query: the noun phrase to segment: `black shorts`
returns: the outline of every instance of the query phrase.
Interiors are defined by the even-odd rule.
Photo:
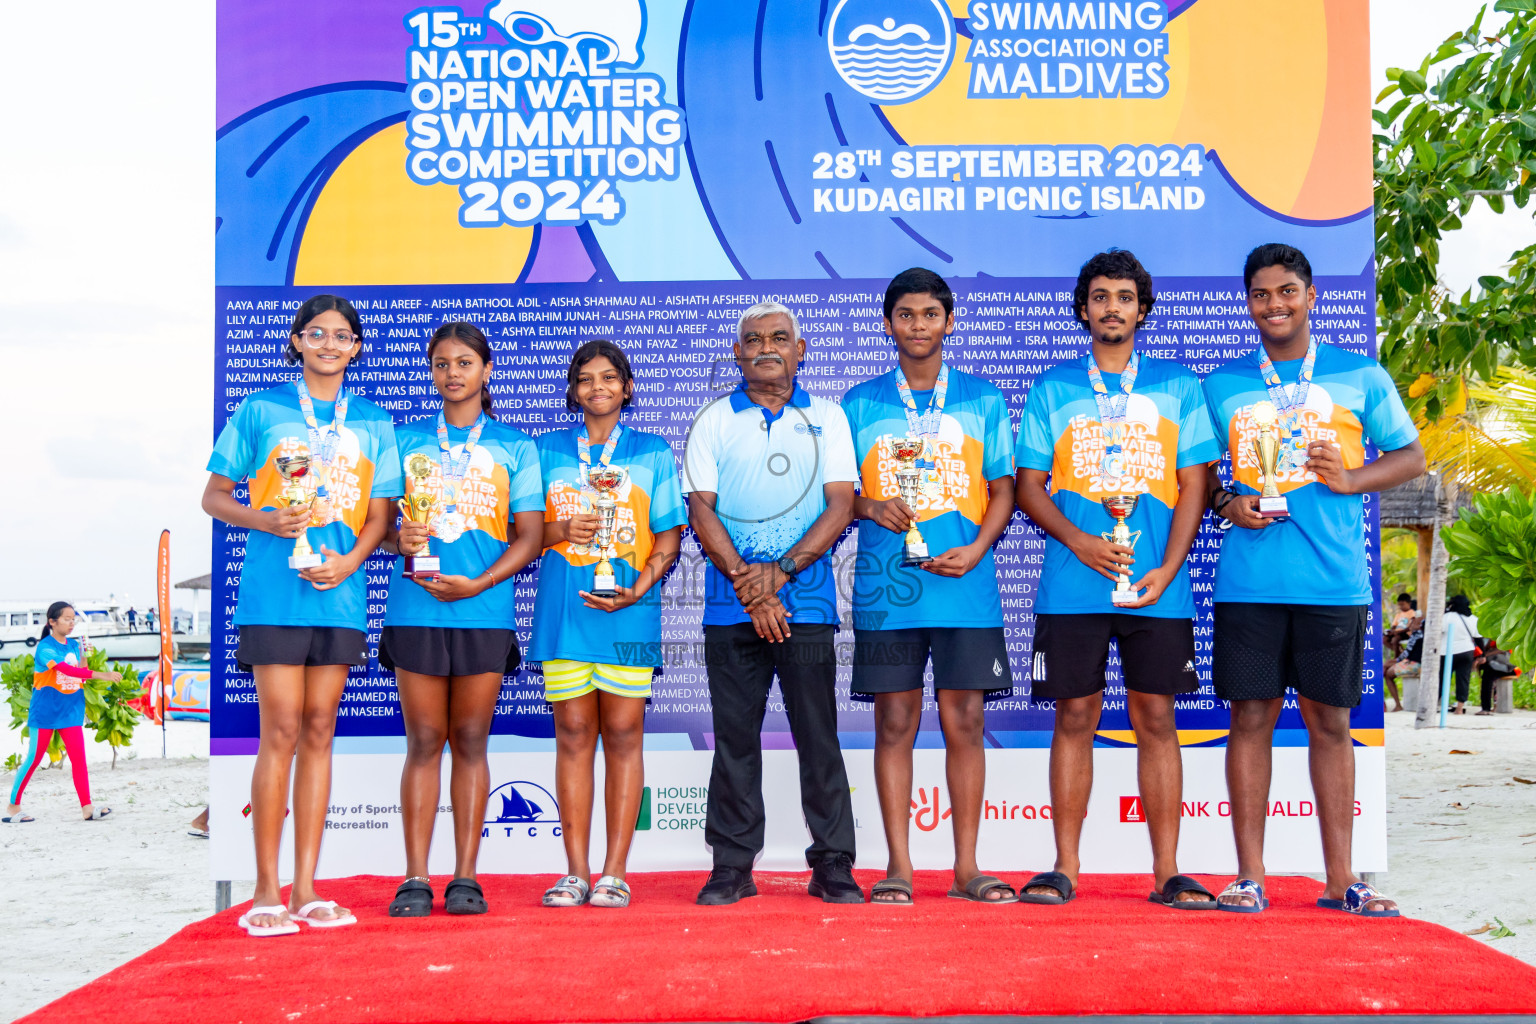
[[[240,625],[236,659],[242,671],[250,672],[253,665],[297,665],[312,666],[333,665],[366,666],[368,662],[367,635],[361,630],[338,627],[310,627],[263,625]]]
[[[1288,688],[1319,704],[1352,708],[1361,702],[1364,661],[1363,656],[1368,606],[1322,606],[1223,602],[1214,604],[1213,653],[1213,681],[1217,696],[1226,701],[1279,699]]]
[[[1144,694],[1173,695],[1198,691],[1192,620],[1117,613],[1037,614],[1033,642],[1031,699],[1035,701],[1072,699],[1089,696],[1105,689],[1110,639],[1117,640],[1125,688]]]
[[[851,693],[856,700],[873,694],[923,690],[925,664],[932,658],[935,689],[984,690],[988,698],[1012,694],[1012,676],[1002,627],[923,627],[886,630],[855,630]]]
[[[522,658],[512,629],[402,626],[385,626],[381,633],[378,655],[380,665],[391,672],[398,669],[419,674],[439,677],[464,676],[496,672],[511,674],[517,671]]]

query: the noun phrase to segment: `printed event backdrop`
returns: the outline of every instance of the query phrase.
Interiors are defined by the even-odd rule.
[[[415,7],[406,0],[219,0],[216,431],[246,395],[294,376],[280,358],[296,304],[319,290],[348,295],[364,318],[366,360],[348,384],[405,420],[436,410],[424,343],[445,318],[480,323],[496,348],[496,408],[530,434],[567,423],[563,372],[578,341],[610,336],[631,353],[639,389],[627,423],[668,437],[680,459],[692,415],[740,380],[730,354],[736,317],[747,304],[773,297],[797,311],[810,347],[800,381],[829,399],[895,363],[880,317],[883,285],[897,270],[923,264],[948,277],[957,294],[957,330],[946,347],[953,364],[999,384],[1016,423],[1031,382],[1044,368],[1087,351],[1069,299],[1078,264],[1108,245],[1134,249],[1154,275],[1160,296],[1138,344],[1204,373],[1257,344],[1241,293],[1241,258],[1257,243],[1279,239],[1306,249],[1318,275],[1317,336],[1355,351],[1374,352],[1366,0],[1099,0],[1088,2],[505,0],[474,7]],[[640,868],[708,865],[701,832],[713,735],[700,635],[702,561],[691,536],[663,592],[665,662],[647,718],[647,794],[632,864]],[[1052,859],[1046,763],[1052,709],[1030,701],[1029,645],[1044,537],[1018,514],[996,551],[1015,690],[988,710],[989,771],[982,862],[998,870],[1040,869]],[[322,874],[402,870],[397,778],[405,741],[393,680],[374,665],[353,673],[339,712],[334,798]],[[549,713],[536,665],[507,678],[497,712],[483,869],[562,871]],[[1186,768],[1184,868],[1229,871],[1234,865],[1221,768],[1228,712],[1209,690],[1210,600],[1220,536],[1208,522],[1191,555],[1203,691],[1178,701]],[[249,825],[241,819],[259,729],[253,679],[234,664],[235,630],[226,625],[213,641],[213,877],[252,877]],[[1134,742],[1118,682],[1108,691],[1085,852],[1087,870],[1144,870],[1151,860],[1135,794]],[[1288,706],[1278,731],[1269,859],[1274,871],[1321,868],[1300,716]],[[1385,869],[1383,726],[1373,617],[1365,699],[1353,718],[1360,770],[1356,867]],[[763,867],[803,867],[804,830],[786,721],[775,691],[764,733],[770,827]],[[871,769],[872,713],[847,697],[850,630],[838,643],[841,732],[853,783],[861,864],[881,864],[884,851]],[[914,850],[927,867],[951,860],[940,738],[931,708],[918,744]],[[232,615],[244,549],[243,531],[217,529],[214,544],[216,619]],[[388,563],[377,557],[367,567],[373,640],[387,599]],[[517,578],[517,626],[526,647],[536,576]],[[847,537],[834,553],[846,611],[855,544]],[[433,870],[451,865],[446,784]],[[1373,570],[1376,514],[1368,503]]]

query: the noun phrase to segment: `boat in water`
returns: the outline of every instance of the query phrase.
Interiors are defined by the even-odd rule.
[[[131,627],[121,604],[114,597],[103,600],[74,602],[78,623],[71,636],[106,652],[108,659],[123,662],[152,662],[159,657],[160,639],[158,629],[149,629],[141,615]],[[0,660],[9,660],[31,651],[40,639],[50,602],[0,601]],[[207,655],[208,636],[174,632],[173,638],[182,656]]]

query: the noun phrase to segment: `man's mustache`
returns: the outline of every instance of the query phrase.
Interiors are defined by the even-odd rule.
[[[782,356],[775,353],[764,353],[754,357],[751,361],[751,365],[754,367],[770,362],[776,362],[783,366],[785,361]]]

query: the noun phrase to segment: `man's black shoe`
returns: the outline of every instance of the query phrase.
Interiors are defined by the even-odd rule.
[[[808,893],[828,903],[864,903],[865,894],[855,881],[851,872],[851,858],[846,854],[836,854],[826,858],[813,869],[811,879],[808,885]]]
[[[757,889],[750,871],[743,871],[726,866],[717,865],[713,869],[708,879],[695,900],[698,905],[727,905],[736,903],[742,898],[757,895]]]

